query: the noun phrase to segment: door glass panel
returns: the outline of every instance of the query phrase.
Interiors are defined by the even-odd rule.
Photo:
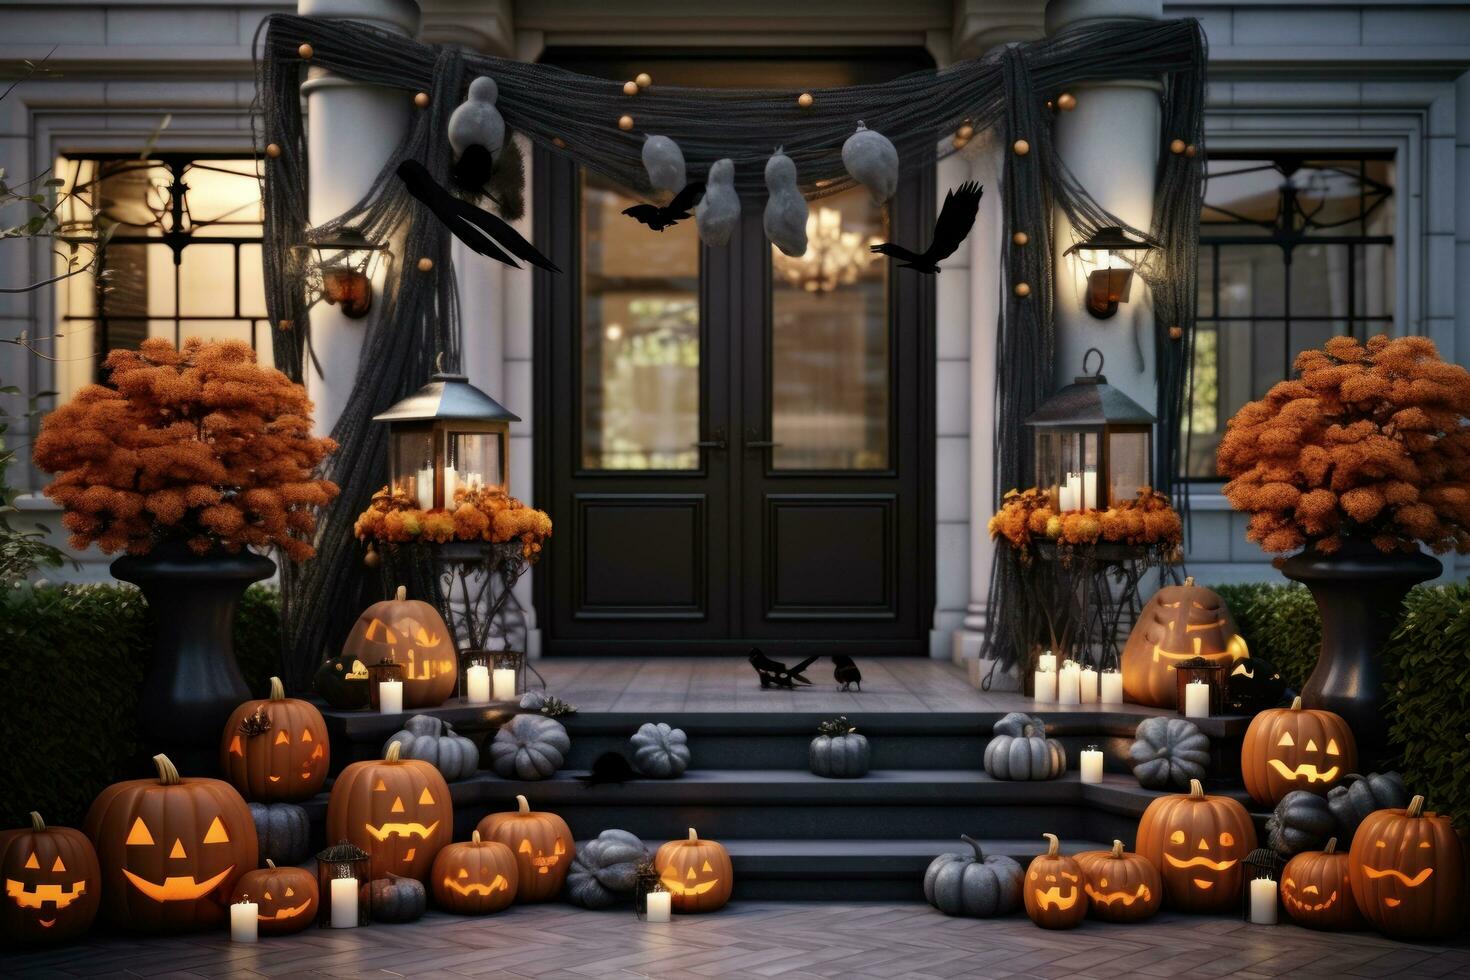
[[[779,470],[881,470],[889,468],[890,373],[887,260],[869,251],[869,245],[888,240],[886,211],[873,205],[865,189],[857,188],[812,202],[808,225],[808,252],[800,258],[788,257],[772,246],[771,439],[779,445],[772,450],[772,465]]]
[[[597,174],[584,173],[582,183],[581,265],[582,273],[581,357],[581,466],[597,470],[691,470],[699,467],[700,398],[699,245],[694,221],[685,221],[656,234],[620,212],[640,202]]]

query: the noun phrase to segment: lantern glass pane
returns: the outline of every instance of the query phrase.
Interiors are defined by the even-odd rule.
[[[451,481],[456,489],[483,486],[504,488],[503,449],[503,435],[497,432],[483,433],[450,432],[449,437],[449,452],[446,467],[446,498],[452,498]]]
[[[1078,501],[1078,509],[1096,509],[1100,507],[1098,491],[1098,475],[1101,446],[1100,434],[1096,432],[1085,432],[1080,435],[1081,447],[1080,462],[1076,475],[1075,487]]]
[[[1109,501],[1116,502],[1131,500],[1136,497],[1139,488],[1152,485],[1149,469],[1149,450],[1150,434],[1146,431],[1133,432],[1112,432],[1109,439]]]
[[[392,458],[393,472],[391,476],[394,489],[404,492],[417,502],[420,509],[429,510],[433,505],[433,469],[434,457],[432,432],[427,429],[408,430],[396,429],[392,434]]]
[[[1064,512],[1078,510],[1081,506],[1081,473],[1084,456],[1084,433],[1076,431],[1057,432],[1055,438],[1058,444],[1058,461],[1056,473],[1058,509]]]
[[[1040,428],[1036,435],[1036,457],[1035,468],[1037,489],[1048,494],[1055,505],[1061,470],[1061,451],[1059,434]]]

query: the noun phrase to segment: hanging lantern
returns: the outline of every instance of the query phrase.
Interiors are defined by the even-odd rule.
[[[318,925],[323,928],[348,928],[368,925],[371,917],[370,857],[367,852],[345,839],[338,844],[327,848],[316,855],[318,866]]]
[[[1093,353],[1098,357],[1097,373],[1081,375],[1042,404],[1025,422],[1034,432],[1036,487],[1050,493],[1052,510],[1059,512],[1106,508],[1115,503],[1135,498],[1140,487],[1152,486],[1152,427],[1156,418],[1120,390],[1110,386],[1102,373],[1103,355],[1095,347],[1084,354],[1083,371]]]
[[[1083,241],[1073,245],[1065,251],[1064,255],[1077,255],[1079,263],[1087,276],[1086,308],[1093,317],[1100,319],[1111,318],[1117,311],[1119,304],[1128,302],[1134,270],[1144,253],[1158,246],[1148,238],[1132,238],[1118,226],[1107,226],[1102,228]]]
[[[346,227],[328,238],[296,246],[302,253],[316,253],[308,259],[310,263],[309,279],[321,298],[330,305],[337,305],[344,315],[352,319],[364,318],[372,308],[372,279],[381,257],[390,256],[386,244],[369,240],[355,227]]]
[[[473,384],[463,374],[436,373],[427,385],[373,418],[389,425],[390,482],[394,490],[401,491],[417,501],[420,510],[453,509],[456,491],[485,488],[505,492],[509,484],[509,423],[521,420]]]

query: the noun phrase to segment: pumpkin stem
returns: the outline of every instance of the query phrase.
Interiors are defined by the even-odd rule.
[[[976,863],[983,863],[984,857],[980,843],[976,840],[967,835],[962,834],[960,839],[970,845],[974,852]]]
[[[1337,844],[1337,837],[1332,837],[1325,846],[1322,853],[1330,854],[1335,853]]]
[[[481,837],[480,833],[477,829],[472,832],[472,843],[477,845],[481,843]]]
[[[46,826],[39,812],[35,811],[30,811],[29,815],[31,822],[33,833],[40,833],[45,832]]]
[[[406,586],[400,585],[396,588],[395,599],[398,602],[406,602],[407,594]]]
[[[1048,849],[1045,856],[1054,857],[1059,853],[1059,838],[1054,833],[1043,833],[1043,837],[1048,840]]]
[[[1302,698],[1299,696],[1295,696],[1289,710],[1296,711],[1300,711],[1302,708]]]
[[[1195,777],[1190,780],[1190,790],[1189,797],[1195,799],[1203,799],[1205,795],[1201,781]]]
[[[274,701],[285,700],[285,692],[283,684],[280,678],[274,676],[270,678],[270,688],[269,699]]]
[[[390,763],[396,763],[400,762],[401,750],[401,743],[397,741],[392,741],[385,752],[384,761]]]
[[[1421,817],[1425,802],[1424,796],[1415,794],[1411,800],[1405,811],[1405,815],[1409,817]]]
[[[531,812],[527,798],[523,795],[517,795],[516,799],[519,813],[524,814]]]
[[[267,858],[266,863],[269,870],[275,870],[276,866],[273,859]]]
[[[1119,859],[1123,857],[1124,847],[1122,840],[1114,839],[1111,854],[1111,858]]]
[[[695,828],[688,828],[688,840],[691,842],[698,842],[698,837]]]
[[[152,757],[158,772],[158,780],[160,784],[166,786],[179,785],[182,779],[176,767],[166,755],[161,753]]]

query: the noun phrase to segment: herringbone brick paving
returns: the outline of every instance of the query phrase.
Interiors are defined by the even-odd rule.
[[[432,912],[415,924],[338,931],[311,929],[295,936],[266,939],[254,946],[233,946],[223,933],[155,938],[97,935],[82,943],[50,951],[0,955],[0,977],[123,977],[513,977],[582,980],[586,978],[864,978],[1365,977],[1470,977],[1470,934],[1444,944],[1402,944],[1368,933],[1319,933],[1293,926],[1253,927],[1233,918],[1162,914],[1144,925],[1126,926],[1091,923],[1069,933],[1040,930],[1020,915],[996,920],[951,919],[921,905],[859,904],[793,904],[751,902],[734,904],[714,915],[679,917],[670,925],[639,924],[630,911],[592,913],[561,905],[518,906],[495,916],[471,919]]]

